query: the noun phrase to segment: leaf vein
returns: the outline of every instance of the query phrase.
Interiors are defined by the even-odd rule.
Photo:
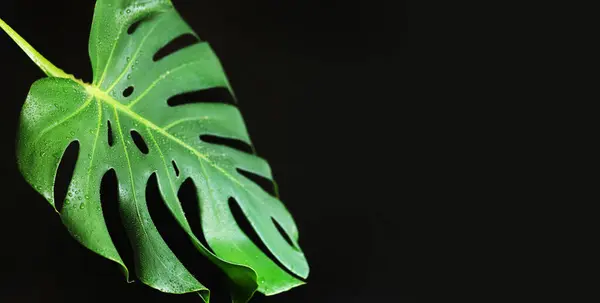
[[[43,138],[46,133],[59,126],[78,115],[79,113],[89,106],[94,96],[90,94],[90,96],[84,103],[84,104],[71,114],[70,115],[55,123],[47,127],[41,131],[33,143],[33,145],[37,144],[38,141],[42,138]]]
[[[165,131],[181,123],[190,121],[203,120],[208,120],[211,118],[207,116],[203,116],[201,117],[191,117],[178,120],[171,123],[164,127],[164,129]]]
[[[91,155],[90,164],[88,168],[87,178],[86,185],[86,189],[85,191],[89,193],[89,182],[91,174],[92,168],[95,158],[95,152],[100,132],[102,117],[103,114],[101,102],[97,99],[98,111],[98,122],[96,134],[93,146]]]
[[[126,106],[129,108],[133,107],[136,104],[141,100],[161,81],[165,79],[168,75],[177,71],[187,66],[203,62],[204,61],[197,60],[195,61],[188,62],[165,72],[161,75],[147,88],[142,92],[138,98],[137,98],[129,104]]]
[[[149,34],[145,35],[140,44],[136,50],[135,54],[130,59],[128,64],[124,69],[119,76],[105,92],[109,92],[113,90],[114,88],[125,75],[129,69],[133,64],[137,58],[143,46],[144,46],[147,39],[162,22],[165,19],[160,19],[160,21],[156,22],[156,23],[148,33]]]

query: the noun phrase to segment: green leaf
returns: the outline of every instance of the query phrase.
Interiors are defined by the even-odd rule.
[[[150,177],[156,173],[161,195],[167,207],[200,253],[220,267],[233,282],[232,297],[234,302],[247,302],[256,290],[268,295],[279,293],[304,283],[279,266],[259,249],[238,226],[229,207],[228,200],[234,198],[258,235],[279,262],[298,277],[307,278],[309,271],[308,264],[298,245],[298,231],[293,219],[282,203],[238,171],[238,168],[272,180],[271,170],[267,162],[256,155],[200,140],[202,134],[238,140],[251,144],[242,116],[236,107],[225,103],[197,103],[174,106],[166,104],[169,98],[183,93],[214,88],[226,88],[233,95],[224,71],[208,43],[202,41],[179,50],[157,61],[152,58],[162,47],[183,34],[196,35],[175,10],[169,0],[99,0],[96,5],[89,45],[89,52],[94,74],[93,84],[87,84],[55,67],[0,19],[0,26],[49,77],[36,81],[32,86],[22,111],[17,153],[19,167],[26,180],[55,207],[54,186],[58,167],[65,151],[72,142],[79,142],[79,155],[60,217],[73,237],[90,250],[119,264],[129,280],[129,273],[110,237],[103,216],[100,198],[100,182],[105,173],[114,168],[118,179],[120,212],[135,255],[135,273],[142,282],[163,292],[174,293],[198,292],[205,301],[209,301],[209,291],[189,273],[164,242],[150,218],[145,197],[145,190]],[[188,177],[192,179],[197,189],[203,232],[211,250],[203,245],[193,233],[177,196],[178,189]],[[136,145],[130,132],[134,130],[140,134],[149,151],[146,155]],[[292,242],[292,247],[279,232],[273,220],[279,223]],[[111,147],[108,141],[108,124],[110,120],[114,141]],[[181,172],[177,177],[173,160]]]

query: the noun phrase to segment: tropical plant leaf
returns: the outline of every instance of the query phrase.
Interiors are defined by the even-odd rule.
[[[176,11],[169,0],[99,0],[96,4],[89,45],[89,53],[94,73],[93,84],[85,83],[55,67],[0,19],[0,26],[49,77],[36,81],[32,86],[21,114],[17,152],[19,168],[27,181],[55,207],[54,192],[57,169],[67,147],[74,142],[79,143],[79,154],[64,204],[59,213],[64,224],[75,239],[92,251],[119,264],[128,278],[128,271],[108,232],[101,207],[100,186],[103,176],[111,170],[115,170],[118,180],[120,213],[135,255],[135,272],[142,282],[163,292],[174,293],[198,292],[206,302],[210,292],[190,274],[165,243],[150,219],[144,191],[151,176],[156,175],[161,195],[167,207],[199,252],[220,267],[235,285],[232,291],[233,302],[247,302],[256,289],[270,296],[305,283],[288,272],[303,278],[308,277],[308,265],[298,245],[298,231],[293,219],[281,202],[244,175],[245,171],[273,180],[268,163],[254,154],[202,139],[205,135],[251,143],[240,112],[234,105],[222,103],[195,103],[171,106],[167,102],[171,97],[191,92],[221,88],[233,93],[218,59],[207,42],[202,42]],[[203,233],[210,248],[203,245],[192,231],[177,195],[178,188],[190,177],[196,187]],[[258,235],[285,270],[259,249],[237,225],[229,205],[230,199],[234,199]],[[185,34],[198,42],[164,56],[164,47]],[[273,222],[280,225],[293,244],[289,244]],[[138,135],[143,142],[139,148],[134,139]]]

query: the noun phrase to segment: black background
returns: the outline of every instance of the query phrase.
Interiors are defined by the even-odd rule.
[[[400,180],[401,169],[391,167],[394,162],[411,161],[401,157],[405,142],[401,114],[392,119],[385,114],[406,102],[407,10],[405,1],[353,1],[330,0],[311,1],[173,0],[177,8],[203,40],[209,41],[222,62],[234,89],[258,154],[270,161],[283,200],[294,216],[300,230],[300,242],[311,268],[308,284],[274,297],[256,296],[251,302],[414,302],[416,278],[413,240],[416,230],[410,205],[416,202],[403,195],[406,184]],[[0,210],[0,302],[103,302],[122,299],[152,302],[200,302],[193,294],[178,296],[162,294],[139,283],[127,284],[115,265],[89,252],[70,237],[47,202],[25,183],[17,169],[14,149],[19,113],[31,84],[44,75],[5,34],[0,33],[0,62],[2,78],[0,100],[2,139]],[[93,1],[47,1],[1,0],[0,16],[54,64],[86,81],[92,78],[87,42],[93,13]],[[227,302],[226,286],[211,267],[216,278],[199,280],[213,290],[213,303]],[[378,135],[392,133],[383,141]]]

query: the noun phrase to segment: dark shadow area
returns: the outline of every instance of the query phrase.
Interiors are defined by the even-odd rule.
[[[243,212],[237,201],[233,198],[229,198],[228,203],[229,207],[236,222],[239,227],[244,233],[255,245],[264,254],[282,269],[289,274],[294,277],[302,281],[306,280],[297,275],[291,271],[276,258],[260,237],[256,232],[247,218]]]
[[[223,103],[233,105],[235,105],[235,101],[232,96],[228,89],[224,87],[216,87],[212,88],[206,89],[179,94],[170,98],[169,98],[167,102],[169,106],[177,106],[189,104],[200,103]]]
[[[114,136],[111,123],[110,120],[107,120],[107,133],[108,139],[107,137],[108,143],[108,144],[111,148],[114,144]]]
[[[147,144],[139,132],[133,130],[131,132],[130,131],[131,137],[139,151],[145,155],[149,153],[149,149]]]
[[[290,237],[287,233],[281,226],[274,218],[271,218],[273,223],[281,235],[290,246],[296,250],[298,250],[297,248],[293,243]]]
[[[198,38],[192,34],[188,33],[181,35],[174,39],[155,53],[152,60],[156,62],[170,55],[175,53],[180,50],[200,42]]]
[[[135,276],[134,259],[134,253],[122,220],[119,199],[117,176],[113,168],[103,175],[100,188],[102,211],[110,236],[122,259],[129,271],[131,280],[138,280]]]
[[[201,210],[200,210],[197,192],[197,188],[191,178],[187,178],[181,186],[178,192],[178,197],[182,205],[187,220],[194,234],[198,239],[207,249],[212,250],[206,240],[202,229],[201,218]]]
[[[131,96],[131,95],[134,91],[134,87],[132,86],[130,86],[126,88],[123,92],[123,96],[127,98],[127,97]]]
[[[173,160],[172,163],[173,168],[176,176],[179,177],[180,173],[180,172],[175,160]]]
[[[61,212],[66,198],[67,198],[68,188],[71,182],[75,168],[78,159],[80,146],[78,141],[72,141],[69,145],[65,151],[59,165],[56,178],[55,177],[54,194],[55,206],[58,211]]]
[[[271,195],[271,196],[276,197],[277,195],[275,186],[274,182],[269,179],[266,178],[254,173],[238,168],[237,167],[237,172],[239,173],[250,180],[255,183],[265,191]]]
[[[151,15],[147,15],[141,18],[141,19],[134,22],[128,27],[127,33],[130,35],[134,34],[135,32],[141,24],[142,23],[148,21],[152,19],[154,15],[152,13]]]
[[[211,135],[201,135],[200,140],[204,142],[219,145],[226,146],[246,153],[253,154],[253,150],[252,146],[243,141],[235,139],[217,136]]]
[[[146,198],[150,215],[161,236],[169,247],[186,268],[199,282],[208,287],[211,291],[211,302],[227,302],[229,299],[229,291],[227,287],[228,280],[225,274],[220,271],[220,269],[201,254],[194,245],[185,232],[179,225],[162,199],[155,174],[153,174],[149,179],[146,190]],[[190,196],[186,195],[180,197],[187,201],[194,199]],[[185,194],[192,194],[188,190]]]

